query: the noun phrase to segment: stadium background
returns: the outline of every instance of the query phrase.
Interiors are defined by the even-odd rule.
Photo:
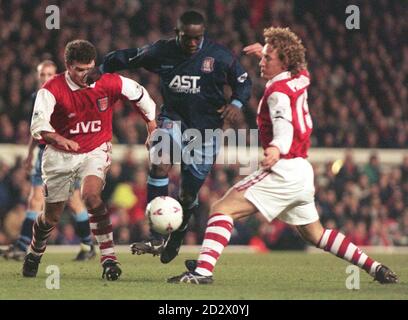
[[[45,9],[49,1],[0,0],[0,144],[0,196],[0,245],[5,245],[17,238],[24,215],[30,185],[22,165],[21,155],[11,162],[6,160],[10,144],[19,146],[15,154],[24,154],[29,137],[29,124],[31,113],[30,95],[36,88],[35,67],[41,60],[50,58],[58,63],[59,71],[63,70],[63,48],[68,41],[77,38],[88,39],[96,45],[100,59],[111,50],[129,47],[138,47],[162,38],[172,37],[175,20],[185,9],[194,8],[206,13],[208,21],[207,31],[210,37],[223,44],[239,55],[243,46],[261,40],[263,27],[271,26],[290,26],[302,39],[307,49],[307,57],[312,83],[309,93],[309,105],[314,122],[313,147],[322,154],[314,163],[316,170],[316,201],[324,226],[340,228],[357,245],[408,246],[408,156],[403,154],[408,145],[408,114],[407,101],[408,45],[405,40],[408,27],[406,1],[353,1],[361,10],[360,30],[347,30],[344,25],[347,2],[333,1],[238,1],[124,1],[52,1],[61,9],[61,30],[49,30],[45,28]],[[103,195],[108,202],[113,222],[116,244],[127,244],[145,237],[148,229],[144,219],[147,161],[139,161],[132,148],[145,140],[144,122],[125,105],[118,105],[115,112],[114,129],[114,143],[124,145],[122,156],[113,163]],[[249,244],[261,251],[272,249],[302,249],[304,245],[292,228],[276,221],[269,225],[259,216],[236,222],[231,244]],[[201,206],[199,218],[194,220],[185,241],[188,244],[200,244],[210,204],[221,197],[234,182],[240,179],[237,166],[217,165],[200,193]],[[262,95],[265,82],[259,79],[256,59],[241,56],[240,60],[249,73],[254,83],[251,100],[244,110],[248,121],[237,126],[241,128],[255,128],[255,117],[258,100]],[[75,236],[73,220],[67,211],[61,224],[51,237],[50,244],[75,244],[80,242]],[[157,76],[142,70],[126,74],[145,85],[159,106],[161,102]],[[178,186],[177,169],[171,173],[170,194],[175,197]],[[376,148],[389,148],[392,156],[384,160],[384,150]],[[353,152],[356,147],[361,156],[357,161]],[[348,148],[343,152],[335,152],[333,148]]]

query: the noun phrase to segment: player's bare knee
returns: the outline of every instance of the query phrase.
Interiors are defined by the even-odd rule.
[[[91,192],[86,192],[82,194],[82,200],[83,200],[85,205],[88,210],[94,209],[101,205],[102,201],[102,200],[99,194]]]

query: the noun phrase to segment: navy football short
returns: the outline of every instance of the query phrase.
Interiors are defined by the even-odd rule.
[[[161,139],[155,140],[150,151],[150,155],[155,154],[159,154],[159,149],[166,147],[165,152],[170,152],[170,164],[181,164],[181,171],[182,173],[187,170],[198,179],[204,180],[211,170],[219,150],[219,145],[216,144],[216,139],[210,139],[206,142],[204,137],[198,138],[200,137],[188,134],[191,133],[183,122],[171,120],[167,117],[160,115],[158,118],[158,128],[157,133],[161,136],[167,136],[166,143],[163,143]],[[167,142],[171,145],[169,147]]]
[[[42,174],[41,170],[42,162],[42,156],[44,151],[44,147],[46,147],[41,145],[38,148],[38,152],[37,156],[33,169],[31,173],[31,182],[34,187],[41,186],[43,185]]]

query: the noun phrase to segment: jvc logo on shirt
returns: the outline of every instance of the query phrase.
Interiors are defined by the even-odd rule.
[[[101,122],[100,120],[96,120],[94,121],[80,122],[76,124],[75,128],[74,129],[70,129],[70,134],[76,134],[85,133],[92,132],[90,133],[100,132],[101,130]]]
[[[200,78],[200,76],[189,76],[185,75],[181,76],[180,75],[176,75],[171,81],[169,85],[169,88],[173,90],[173,92],[182,93],[188,93],[195,94],[200,93],[200,86],[197,85],[197,83]]]

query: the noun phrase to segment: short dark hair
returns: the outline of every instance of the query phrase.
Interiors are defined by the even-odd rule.
[[[74,61],[81,63],[87,64],[91,62],[96,59],[96,50],[93,44],[86,40],[73,40],[66,45],[65,50],[64,56],[66,62],[70,64]]]
[[[179,19],[179,24],[188,25],[199,25],[203,24],[204,26],[205,21],[204,16],[198,12],[196,11],[194,11],[190,10],[192,11],[187,11],[182,14]]]

